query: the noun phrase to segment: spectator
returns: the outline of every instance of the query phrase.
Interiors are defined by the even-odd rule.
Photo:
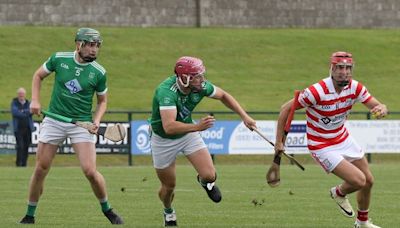
[[[28,151],[29,147],[31,143],[31,136],[33,129],[32,113],[30,111],[30,102],[26,98],[26,90],[22,87],[17,90],[17,97],[13,98],[11,105],[11,110],[13,119],[13,123],[14,133],[16,140],[16,167],[27,167]]]

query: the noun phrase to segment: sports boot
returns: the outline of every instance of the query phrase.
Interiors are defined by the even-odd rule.
[[[164,216],[164,225],[165,227],[170,226],[177,226],[177,224],[176,213],[174,209],[172,213],[166,213],[165,210],[163,214]]]
[[[109,211],[104,212],[104,215],[108,218],[112,225],[113,224],[124,224],[124,223],[121,217],[113,211],[112,207],[111,209],[107,210]]]
[[[207,183],[204,186],[200,180],[200,178],[198,174],[197,176],[197,180],[205,190],[206,191],[208,196],[213,202],[217,203],[221,201],[222,197],[221,193],[219,189],[215,184],[215,182]]]
[[[25,215],[19,223],[22,224],[34,224],[35,222],[35,218],[33,216]]]
[[[354,225],[354,228],[381,228],[381,227],[374,225],[372,222],[368,220],[366,223],[362,224],[360,224],[356,221]]]
[[[331,197],[336,203],[339,206],[341,213],[347,217],[354,217],[354,213],[355,214],[349,201],[347,197],[341,197],[336,194],[336,187],[334,187],[330,189],[330,195]]]

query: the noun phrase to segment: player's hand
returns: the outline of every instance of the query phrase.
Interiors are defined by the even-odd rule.
[[[200,119],[199,123],[197,123],[197,124],[199,131],[202,131],[210,128],[213,127],[215,121],[215,117],[210,115],[209,115],[205,117]]]
[[[281,142],[276,142],[275,144],[274,151],[275,149],[275,154],[280,154],[285,151],[284,144]]]
[[[35,114],[39,116],[41,115],[41,105],[39,101],[33,100],[32,100],[30,104],[30,112],[33,114]]]
[[[93,134],[97,134],[98,128],[99,130],[99,126],[100,124],[95,122],[92,124],[92,128],[90,129],[89,130],[90,133]]]
[[[384,117],[388,114],[388,110],[386,106],[387,105],[382,104],[378,104],[380,105],[377,105],[373,108],[370,110],[370,112],[375,118],[380,119]]]
[[[252,131],[257,128],[256,123],[256,121],[249,116],[245,116],[247,117],[243,118],[243,121],[244,125]]]

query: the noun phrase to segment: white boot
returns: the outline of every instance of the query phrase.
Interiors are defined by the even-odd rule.
[[[347,217],[354,217],[354,213],[355,214],[351,205],[347,197],[341,197],[336,194],[336,187],[334,187],[330,189],[330,193],[331,197],[336,203],[339,206],[341,213]]]

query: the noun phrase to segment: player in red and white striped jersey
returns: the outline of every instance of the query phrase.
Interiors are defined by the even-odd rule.
[[[297,109],[306,108],[308,147],[313,157],[327,172],[331,172],[343,180],[343,183],[331,189],[331,195],[338,205],[345,216],[350,217],[354,217],[354,212],[345,194],[353,193],[357,191],[358,210],[358,214],[356,222],[356,227],[378,227],[368,221],[368,210],[370,201],[372,184],[374,179],[369,168],[368,163],[361,148],[353,139],[344,125],[353,105],[357,102],[361,102],[369,109],[373,116],[379,119],[387,115],[388,111],[385,105],[381,103],[368,92],[367,88],[357,81],[352,79],[352,72],[354,64],[351,53],[343,52],[334,52],[331,57],[330,76],[306,88],[299,96],[298,100],[290,100],[282,106],[278,121],[278,127],[275,148],[276,154],[280,151],[284,150],[283,139],[284,126],[286,122],[291,107],[294,101]]]

